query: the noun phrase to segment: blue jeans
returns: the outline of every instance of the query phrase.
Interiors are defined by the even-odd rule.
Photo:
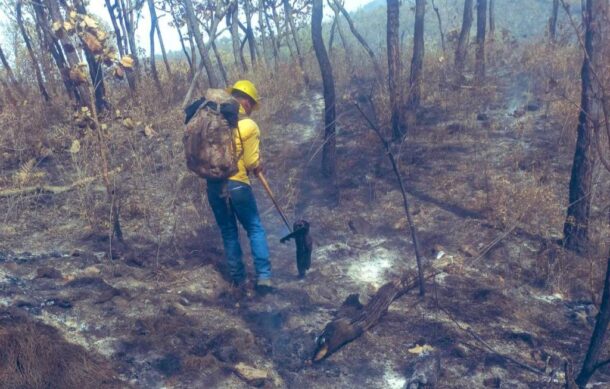
[[[217,181],[207,180],[207,194],[209,203],[212,209],[217,223],[220,229],[223,241],[225,254],[230,274],[234,282],[238,284],[244,282],[246,277],[244,265],[242,259],[242,251],[240,246],[237,219],[241,224],[248,234],[256,275],[258,280],[270,279],[271,275],[271,265],[269,259],[269,253],[265,231],[262,225],[258,211],[256,201],[250,186],[244,183],[236,181]]]

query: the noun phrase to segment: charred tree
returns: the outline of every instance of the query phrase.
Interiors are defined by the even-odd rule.
[[[487,20],[486,16],[487,12],[487,0],[477,0],[477,27],[476,44],[477,42],[475,57],[475,79],[478,83],[482,83],[485,77],[485,52],[486,30],[486,26]]]
[[[459,37],[455,55],[455,66],[456,72],[460,78],[463,73],[467,52],[468,45],[470,36],[470,32],[473,20],[473,0],[465,0],[464,6],[463,17],[462,25]]]
[[[43,78],[39,63],[32,46],[30,38],[25,28],[22,12],[22,0],[17,0],[16,5],[16,17],[19,30],[24,41],[34,70],[38,88],[42,96],[47,103],[51,100],[49,95],[44,84]]]
[[[110,105],[106,99],[104,77],[102,66],[102,62],[98,55],[91,50],[85,43],[83,49],[87,63],[94,93],[96,112],[103,112],[110,108]],[[74,3],[76,10],[76,12],[84,16],[88,14],[83,0],[76,0]]]
[[[119,25],[117,21],[116,11],[118,7],[117,0],[116,0],[113,6],[109,0],[105,0],[105,5],[109,14],[114,31],[120,56],[123,57],[125,54],[125,50],[123,46],[123,37]]]
[[[336,175],[336,152],[335,121],[336,117],[335,110],[335,89],[331,63],[330,63],[323,39],[322,30],[323,6],[323,0],[313,0],[312,17],[312,40],[317,59],[319,64],[323,82],[325,107],[325,121],[324,144],[322,159],[322,171],[325,176],[330,178],[334,186],[335,185]]]
[[[580,372],[575,380],[580,388],[585,388],[590,378],[598,368],[608,364],[610,360],[600,362],[599,357],[603,347],[606,334],[610,320],[610,253],[607,260],[607,267],[600,309],[596,319],[594,330],[590,340],[589,346]]]
[[[569,200],[566,219],[564,225],[564,234],[563,243],[567,248],[580,253],[585,252],[588,245],[588,228],[591,204],[592,176],[594,164],[594,158],[592,146],[595,132],[600,130],[603,116],[603,104],[600,96],[603,96],[601,81],[596,75],[604,64],[603,54],[605,39],[607,32],[608,2],[599,0],[587,0],[585,16],[584,57],[581,73],[581,109],[579,115],[577,130],[577,141],[574,156],[569,187]]]
[[[392,136],[395,141],[401,139],[404,133],[401,123],[401,115],[402,95],[400,86],[401,80],[399,30],[399,10],[400,4],[399,0],[387,0],[387,47],[388,69],[388,83],[391,113]]]
[[[79,64],[80,60],[73,45],[65,34],[60,33],[55,35],[61,44],[61,48],[65,54],[67,64],[70,69],[76,68]],[[44,0],[52,20],[53,24],[59,25],[63,25],[63,20],[57,0]],[[88,89],[85,85],[78,84],[75,85],[76,99],[81,106],[91,107],[91,101]],[[62,74],[63,77],[69,78],[69,74]]]
[[[553,0],[551,18],[550,16],[549,23],[549,38],[552,44],[556,42],[556,30],[558,17],[559,5],[559,0]]]
[[[216,75],[208,54],[208,49],[205,45],[199,28],[198,19],[196,18],[192,0],[184,0],[186,15],[188,21],[189,29],[193,35],[198,48],[201,60],[208,76],[209,84],[211,88],[216,88],[220,85]],[[209,39],[213,39],[212,35]]]
[[[186,47],[185,42],[188,38],[184,37],[181,27],[184,25],[178,20],[174,4],[171,1],[169,4],[170,8],[169,11],[170,15],[171,13],[173,26],[175,27],[179,37],[180,41],[181,47],[186,58],[189,66],[189,73],[191,78],[194,76],[195,72],[194,66],[193,59]]]
[[[139,71],[140,67],[135,37],[135,25],[133,7],[131,4],[129,10],[125,4],[125,0],[115,0],[115,5],[118,5],[118,20],[123,32],[125,53],[130,55],[133,60],[135,65],[132,71],[126,72],[126,76],[131,91],[135,93],[137,86],[136,78],[139,78]]]
[[[416,0],[415,24],[414,29],[414,39],[413,54],[411,64],[409,84],[409,91],[406,110],[406,121],[409,128],[415,125],[416,119],[416,112],[420,105],[421,100],[423,77],[423,63],[425,46],[424,45],[424,28],[425,6],[425,0]]]
[[[155,52],[155,35],[157,28],[156,24],[157,20],[156,13],[154,7],[154,0],[148,0],[148,5],[151,18],[151,22],[149,35],[150,47],[150,60],[151,70],[152,76],[159,93],[162,89],[156,65]]]

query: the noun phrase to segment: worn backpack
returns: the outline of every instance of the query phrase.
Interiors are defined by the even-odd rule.
[[[185,132],[183,138],[187,167],[202,178],[211,179],[226,179],[238,172],[237,164],[240,157],[237,152],[233,130],[238,128],[239,103],[229,93],[221,89],[208,89],[203,97],[193,103],[185,109]]]

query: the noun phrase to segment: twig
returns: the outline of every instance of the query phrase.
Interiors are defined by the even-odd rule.
[[[450,319],[459,329],[467,333],[482,345],[489,351],[496,355],[513,363],[531,372],[541,375],[547,375],[544,371],[538,368],[531,366],[516,359],[510,356],[505,354],[498,351],[488,343],[470,327],[466,328],[461,325],[453,316],[450,312],[443,308],[439,307]]]
[[[88,177],[75,181],[67,185],[46,185],[32,186],[20,188],[13,188],[2,190],[0,192],[0,198],[39,193],[58,194],[64,193],[75,189],[78,187],[88,185],[101,177],[99,174],[98,176]],[[118,168],[108,173],[111,175],[118,173],[122,169]]]
[[[392,165],[393,170],[397,178],[403,199],[403,203],[407,219],[410,229],[411,236],[414,248],[418,270],[418,275],[420,295],[425,295],[425,290],[423,272],[422,263],[416,231],[416,229],[412,219],[405,188],[402,178],[395,159],[388,142],[383,136],[379,127],[372,122],[370,118],[366,115],[357,102],[354,102],[355,106],[368,123],[371,128],[376,133],[383,145]]]
[[[514,224],[514,225],[502,234],[497,237],[486,246],[482,252],[476,257],[471,261],[470,265],[472,265],[478,261],[482,258],[494,247],[500,242],[503,240],[514,231],[518,224]]]

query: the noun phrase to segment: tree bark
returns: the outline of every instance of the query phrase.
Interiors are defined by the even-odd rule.
[[[551,43],[555,43],[556,41],[556,29],[558,17],[559,4],[559,0],[553,0],[552,11],[551,16],[549,20],[549,36]]]
[[[599,131],[603,117],[601,96],[603,96],[603,87],[599,78],[595,77],[595,72],[600,72],[604,65],[603,52],[607,30],[608,2],[600,0],[587,0],[585,16],[585,53],[581,73],[582,84],[581,99],[581,109],[577,129],[577,139],[569,187],[569,202],[566,219],[564,226],[564,244],[567,248],[581,253],[586,251],[589,243],[588,238],[588,228],[591,204],[592,176],[594,165],[594,158],[592,146],[595,132]]]
[[[140,72],[140,68],[135,37],[133,9],[131,5],[128,10],[125,5],[125,0],[115,0],[115,6],[118,1],[119,10],[118,14],[120,15],[119,20],[124,31],[123,30],[125,52],[127,53],[129,48],[129,54],[134,61],[134,68],[126,73],[126,77],[131,91],[134,93],[137,88],[137,83],[136,79],[139,79]]]
[[[110,108],[110,104],[106,101],[105,90],[104,76],[103,74],[102,63],[92,51],[85,45],[83,45],[83,49],[88,66],[94,92],[95,102],[95,107],[98,113],[108,110]],[[85,6],[83,0],[77,0],[73,3],[75,4],[76,12],[84,16],[88,14]]]
[[[155,42],[156,24],[157,20],[156,13],[154,7],[154,0],[148,0],[147,2],[148,4],[151,20],[149,35],[150,47],[150,57],[151,71],[154,82],[156,87],[160,93],[162,89],[158,73],[156,66],[155,49]]]
[[[602,300],[599,312],[596,318],[596,322],[593,333],[591,337],[587,353],[584,360],[582,368],[575,381],[580,388],[585,388],[589,380],[599,366],[598,359],[603,347],[606,334],[610,320],[610,254],[607,260],[607,267],[603,291]]]
[[[455,56],[455,68],[458,75],[460,78],[462,76],[466,58],[468,45],[470,36],[470,32],[473,20],[473,0],[465,0],[462,25]]]
[[[112,6],[110,0],[105,0],[105,4],[111,20],[115,34],[115,35],[120,56],[123,57],[125,54],[125,50],[123,46],[123,39],[120,28],[117,22],[117,18],[115,13],[117,4],[116,1],[114,6]]]
[[[477,32],[476,41],[477,45],[476,49],[475,66],[475,79],[479,84],[482,83],[485,77],[485,50],[486,26],[487,20],[486,16],[487,12],[487,0],[477,0]]]
[[[414,29],[414,45],[410,73],[409,86],[410,86],[406,110],[407,119],[406,121],[409,128],[416,124],[416,112],[420,105],[421,100],[423,77],[423,63],[425,47],[424,44],[424,28],[425,6],[425,0],[416,0],[415,24]]]
[[[208,76],[209,84],[211,88],[216,88],[220,85],[213,67],[208,54],[208,49],[205,45],[199,27],[197,18],[196,18],[193,5],[192,0],[184,0],[186,14],[189,24],[189,28],[195,39],[199,52],[201,60]],[[210,36],[210,41],[215,37]]]
[[[348,23],[350,30],[355,37],[365,50],[370,58],[373,64],[379,83],[383,77],[383,73],[381,67],[378,62],[374,53],[364,38],[356,29],[352,19],[341,3],[337,0],[333,0],[334,3],[345,18]]]
[[[255,67],[259,57],[258,48],[257,50],[256,40],[252,26],[252,16],[253,16],[251,0],[243,0],[244,7],[244,11],[246,20],[246,29],[245,33],[248,40],[248,44],[250,56],[250,61],[252,66]]]
[[[221,56],[214,41],[211,41],[211,46],[215,55],[221,74],[222,77],[226,86],[227,85],[229,84],[228,79],[228,78],[224,65],[222,61]]]
[[[402,95],[400,86],[402,85],[401,80],[401,69],[399,35],[399,10],[400,4],[399,0],[387,0],[387,47],[388,69],[388,81],[391,115],[392,135],[394,140],[398,140],[402,138],[404,134],[401,121],[401,115]]]
[[[319,64],[322,77],[324,90],[325,112],[324,118],[325,122],[324,143],[322,159],[322,171],[325,176],[330,178],[334,187],[336,176],[336,148],[335,125],[336,114],[335,113],[335,88],[332,68],[324,43],[322,34],[323,0],[313,0],[312,17],[312,40],[317,59]]]
[[[335,5],[334,0],[327,0],[327,4],[329,5],[333,12],[335,16],[336,30],[338,33],[342,43],[343,48],[345,52],[345,57],[347,60],[348,70],[350,74],[353,74],[353,64],[351,60],[353,58],[353,54],[344,32],[341,26],[340,13],[339,9]]]
[[[24,22],[22,14],[22,0],[17,0],[16,5],[16,13],[17,23],[19,27],[19,30],[26,45],[27,50],[31,60],[38,86],[40,92],[45,101],[48,102],[51,100],[44,83],[39,63],[36,57],[33,49],[31,43],[30,39],[25,28]]]
[[[60,34],[58,38],[65,55],[69,68],[74,68],[81,62],[69,38],[64,34]],[[63,26],[63,20],[57,0],[45,0],[48,9],[53,23],[57,23]],[[87,87],[83,85],[76,85],[75,89],[77,93],[77,100],[81,106],[85,106],[91,108],[91,103],[90,94]],[[62,76],[69,78],[69,74],[67,74]]]
[[[185,38],[182,33],[180,24],[177,18],[176,14],[174,10],[174,5],[170,2],[170,15],[171,13],[173,23],[179,36],[181,47],[186,58],[189,66],[189,72],[191,79],[194,75],[195,69],[194,70],[193,61],[188,51],[184,42]]]

